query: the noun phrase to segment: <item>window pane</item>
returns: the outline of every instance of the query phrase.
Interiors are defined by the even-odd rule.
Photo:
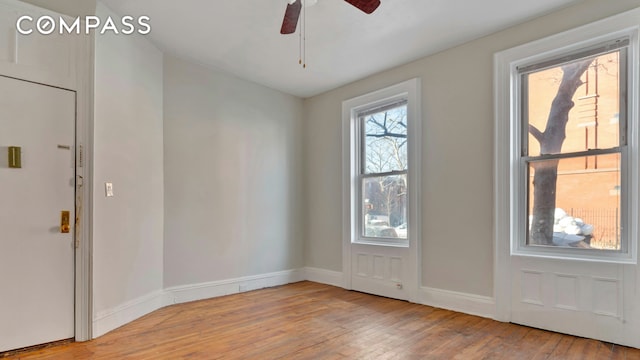
[[[529,219],[527,245],[575,247],[612,250],[621,250],[620,239],[620,153],[604,155],[532,162],[529,165],[528,196],[528,213]]]
[[[364,168],[362,169],[365,174],[390,172],[407,170],[407,109],[406,105],[403,105],[365,115],[360,118],[364,129],[363,140],[364,145],[362,162]]]
[[[524,102],[525,131],[528,131],[528,151],[523,152],[525,156],[536,156],[542,154],[552,154],[576,152],[592,149],[605,149],[619,146],[620,80],[620,62],[621,50],[585,59],[581,59],[562,65],[524,75]]]
[[[406,191],[407,177],[405,173],[400,175],[364,178],[362,185],[363,201],[363,236],[367,237],[390,238],[407,238],[407,202]]]

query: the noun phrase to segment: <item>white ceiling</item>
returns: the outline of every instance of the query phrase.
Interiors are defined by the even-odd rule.
[[[152,28],[151,40],[163,50],[293,95],[309,97],[392,67],[400,65],[483,36],[582,0],[537,0],[533,1],[495,0],[381,0],[382,4],[373,14],[367,15],[342,0],[319,0],[317,4],[306,9],[306,70],[299,65],[299,34],[282,35],[279,31],[288,0],[102,0],[109,8],[122,15],[149,15]]]

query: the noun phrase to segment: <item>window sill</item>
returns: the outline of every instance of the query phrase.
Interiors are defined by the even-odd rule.
[[[626,264],[634,265],[637,264],[637,259],[630,256],[630,254],[618,251],[590,249],[582,249],[565,247],[531,248],[524,248],[512,249],[511,254],[513,256],[560,260],[565,260],[583,262]]]
[[[410,247],[410,241],[407,239],[391,239],[393,238],[385,239],[362,238],[357,240],[352,241],[352,244],[359,245],[368,245],[389,247],[406,248]]]

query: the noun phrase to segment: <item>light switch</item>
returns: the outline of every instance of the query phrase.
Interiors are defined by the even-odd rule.
[[[114,195],[113,188],[113,184],[109,182],[106,182],[105,185],[105,191],[106,197],[113,197]]]

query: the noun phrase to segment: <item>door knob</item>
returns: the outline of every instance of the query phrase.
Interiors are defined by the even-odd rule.
[[[63,233],[69,233],[70,231],[70,211],[61,211],[61,217],[60,232]]]

